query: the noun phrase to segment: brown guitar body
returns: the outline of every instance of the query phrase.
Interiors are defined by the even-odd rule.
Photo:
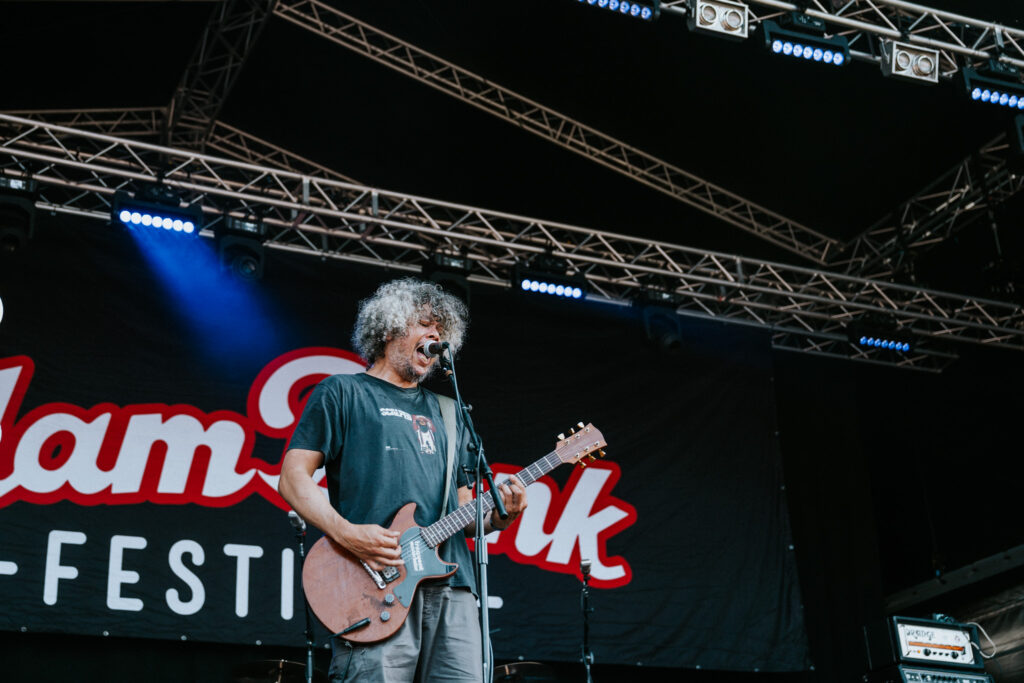
[[[302,569],[303,588],[308,602],[314,613],[330,632],[354,643],[374,643],[390,637],[405,622],[417,585],[425,579],[449,576],[456,571],[457,565],[443,562],[435,549],[430,548],[420,536],[421,528],[414,523],[415,503],[408,503],[399,510],[389,528],[401,534],[402,555],[405,565],[397,568],[397,575],[393,577],[379,571],[375,578],[354,555],[325,536],[315,543],[308,553]],[[384,588],[378,587],[378,581],[384,583]]]

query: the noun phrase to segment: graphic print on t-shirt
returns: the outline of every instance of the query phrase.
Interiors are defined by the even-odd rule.
[[[393,408],[382,408],[378,409],[382,417],[398,417],[410,422],[415,432],[420,453],[426,455],[432,455],[436,453],[436,443],[434,435],[436,430],[434,424],[430,418],[422,415],[412,415],[405,411]]]
[[[421,454],[431,455],[436,453],[436,449],[434,436],[435,428],[433,423],[428,417],[417,415],[412,417],[412,422],[415,428]]]

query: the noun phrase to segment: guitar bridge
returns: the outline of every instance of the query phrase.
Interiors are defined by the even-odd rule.
[[[364,561],[360,560],[360,563],[380,590],[386,587],[385,579],[380,573],[373,569]],[[389,569],[393,569],[391,566]]]

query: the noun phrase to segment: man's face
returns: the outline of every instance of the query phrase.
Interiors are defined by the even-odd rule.
[[[435,367],[437,358],[426,354],[423,350],[424,345],[431,341],[440,341],[438,325],[429,311],[425,311],[409,325],[404,336],[390,338],[385,348],[385,359],[405,381],[418,383],[423,381]]]

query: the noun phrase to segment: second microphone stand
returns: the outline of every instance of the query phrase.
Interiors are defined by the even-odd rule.
[[[447,371],[453,387],[454,397],[470,439],[468,450],[476,455],[474,472],[476,499],[476,528],[474,537],[481,616],[481,634],[483,677],[484,682],[491,681],[493,670],[493,661],[490,640],[487,573],[488,557],[484,530],[485,512],[483,482],[487,481],[494,507],[503,520],[508,516],[493,479],[493,474],[486,460],[480,436],[475,429],[470,415],[471,409],[463,400],[459,391],[453,358],[447,342],[442,342],[444,350],[440,357],[440,366]]]
[[[303,589],[305,612],[305,630],[306,648],[305,679],[306,683],[312,683],[314,669],[313,664],[313,650],[315,645],[313,638],[313,627],[309,605]],[[294,528],[299,550],[300,577],[305,555],[304,544],[306,533],[306,523],[292,510],[289,514],[289,520]]]
[[[590,576],[590,570],[591,564],[590,560],[581,560],[582,585],[581,592],[581,607],[583,618],[582,660],[584,665],[586,678],[586,683],[592,683],[591,670],[591,666],[594,660],[592,651],[590,650],[589,639],[589,614],[594,611],[589,604],[589,588],[588,584]]]

